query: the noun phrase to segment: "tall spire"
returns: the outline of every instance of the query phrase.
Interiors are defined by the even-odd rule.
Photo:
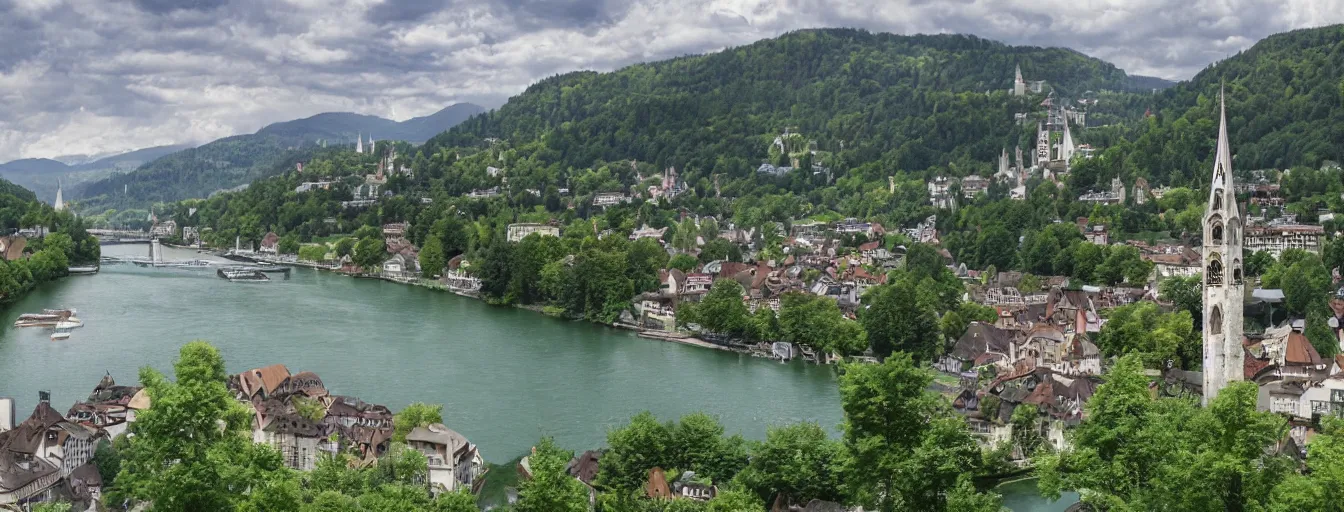
[[[363,144],[362,133],[357,133],[357,143],[356,152],[363,154]]]
[[[1219,131],[1215,151],[1213,173],[1211,177],[1209,202],[1203,219],[1202,258],[1205,267],[1203,276],[1204,332],[1203,396],[1206,404],[1231,382],[1244,380],[1244,349],[1242,345],[1244,286],[1242,257],[1243,251],[1243,229],[1235,194],[1232,172],[1232,160],[1226,119],[1224,93],[1220,85],[1219,102]]]
[[[61,184],[58,178],[58,190],[57,188],[54,204],[54,211],[62,211],[66,208],[63,200]]]
[[[1228,136],[1223,86],[1220,85],[1219,99],[1220,119],[1218,137],[1216,147],[1214,172],[1215,174],[1215,180],[1219,179],[1219,175],[1224,173],[1228,175],[1226,187],[1231,187],[1230,176],[1232,169],[1232,161]]]

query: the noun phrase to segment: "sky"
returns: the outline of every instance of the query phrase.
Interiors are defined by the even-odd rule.
[[[581,69],[607,71],[634,63],[714,51],[804,28],[853,27],[892,33],[968,33],[1012,44],[1068,47],[1108,61],[1132,73],[1181,80],[1275,32],[1344,21],[1343,0],[0,0],[0,160],[114,153],[158,145],[207,142],[220,137],[255,131],[267,124],[333,111],[349,111],[401,120],[431,113],[458,101],[497,107],[538,79]]]

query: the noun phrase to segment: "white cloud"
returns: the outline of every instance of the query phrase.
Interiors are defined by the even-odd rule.
[[[401,119],[427,114],[455,101],[471,101],[494,107],[542,77],[580,69],[610,70],[629,64],[740,45],[801,28],[845,26],[901,33],[969,33],[1013,44],[1066,46],[1111,62],[1129,72],[1180,80],[1272,33],[1344,20],[1337,0],[1220,0],[1212,3],[1181,0],[229,0],[0,0],[0,31],[7,39],[0,51],[0,160],[79,153],[103,153],[252,132],[266,124],[340,109]]]

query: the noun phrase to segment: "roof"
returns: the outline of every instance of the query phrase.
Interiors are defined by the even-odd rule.
[[[665,473],[662,468],[656,467],[648,471],[648,479],[645,488],[646,495],[651,498],[672,498],[672,494],[667,482]]]
[[[1252,302],[1263,302],[1278,303],[1283,302],[1285,297],[1282,289],[1265,289],[1257,288],[1252,291]]]
[[[987,352],[1008,353],[1010,343],[1014,337],[1014,332],[1006,329],[1002,329],[990,324],[976,321],[970,324],[965,332],[957,341],[951,353],[952,357],[965,361],[975,360]]]
[[[0,253],[6,261],[13,261],[21,258],[26,244],[26,238],[18,235],[10,236],[0,237]]]
[[[240,378],[243,390],[248,396],[253,396],[263,390],[268,394],[272,393],[278,387],[290,376],[288,369],[281,363],[260,368],[249,370],[240,374]]]
[[[147,392],[145,389],[140,389],[131,399],[127,405],[128,408],[138,410],[144,410],[149,409],[151,402]]]
[[[465,437],[440,423],[436,423],[425,427],[416,427],[406,437],[407,441],[421,442],[452,447],[455,452],[460,449],[467,447],[469,444]]]
[[[598,474],[601,455],[600,451],[589,450],[575,457],[567,464],[566,471],[568,474],[587,484],[591,485]]]
[[[1315,366],[1322,365],[1323,361],[1316,349],[1314,348],[1303,334],[1296,332],[1292,332],[1288,337],[1285,355],[1285,363]]]

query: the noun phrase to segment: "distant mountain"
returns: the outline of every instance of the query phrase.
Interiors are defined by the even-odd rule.
[[[67,197],[81,199],[87,209],[138,207],[150,202],[178,200],[195,197],[206,197],[212,192],[249,183],[253,180],[282,172],[322,143],[334,146],[353,145],[357,134],[367,140],[371,134],[378,141],[396,140],[421,143],[486,109],[472,104],[455,104],[431,115],[398,122],[372,116],[349,113],[325,113],[302,119],[268,125],[254,134],[235,136],[217,140],[201,146],[170,153],[140,166],[131,172],[109,176],[66,191]]]
[[[428,116],[414,118],[403,122],[398,122],[374,116],[349,113],[325,113],[302,119],[268,125],[257,132],[258,135],[271,135],[286,139],[310,142],[325,140],[331,143],[352,143],[358,134],[366,140],[371,136],[378,140],[400,140],[415,143],[421,143],[475,115],[486,111],[483,107],[467,103],[450,106]]]
[[[167,155],[193,147],[187,144],[178,144],[152,147],[133,151],[99,159],[89,163],[71,166],[79,170],[124,169],[132,169]]]
[[[1139,75],[1129,75],[1131,85],[1135,88],[1141,90],[1154,90],[1161,91],[1177,85],[1177,82],[1170,81],[1162,78]]]
[[[76,165],[70,165],[54,159],[24,159],[0,164],[0,176],[34,192],[39,199],[49,202],[53,201],[59,181],[67,190],[82,183],[99,180],[120,172],[129,171],[163,156],[177,152],[190,147],[189,145],[171,145],[148,148],[110,156],[93,161]]]
[[[0,165],[0,175],[6,175],[10,173],[57,173],[69,171],[70,167],[64,163],[52,159],[37,158],[15,160]]]

